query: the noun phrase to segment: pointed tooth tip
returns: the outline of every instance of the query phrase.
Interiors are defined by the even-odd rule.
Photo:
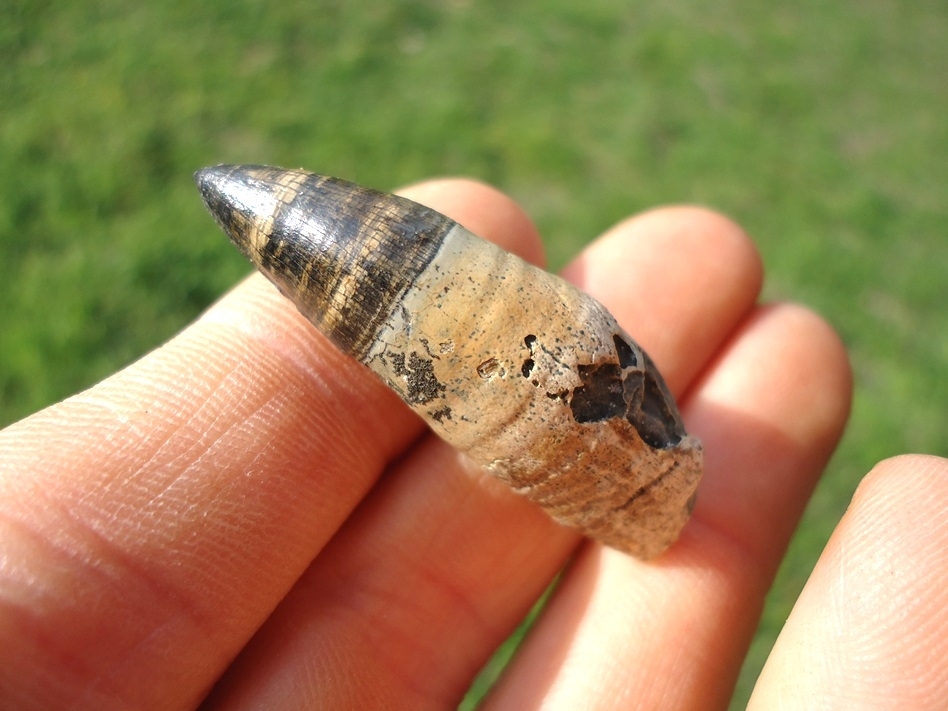
[[[211,180],[216,179],[224,166],[219,165],[217,166],[204,167],[198,170],[194,173],[194,180],[199,186]]]
[[[237,166],[222,164],[215,166],[207,167],[200,169],[194,173],[194,179],[202,194],[206,194],[208,190],[218,186],[232,174]]]
[[[206,208],[227,236],[243,251],[246,239],[237,217],[242,210],[237,197],[235,176],[240,173],[240,166],[222,165],[202,168],[194,173],[194,179]]]
[[[255,193],[252,178],[260,166],[228,164],[219,165],[202,168],[194,173],[195,182],[206,206],[226,231],[230,234],[230,228],[223,222],[224,214],[233,210],[244,211],[250,203],[246,202],[247,195]]]
[[[202,168],[194,173],[194,179],[200,193],[205,204],[210,208],[210,201],[213,195],[219,192],[219,187],[221,179],[221,175],[220,166]]]

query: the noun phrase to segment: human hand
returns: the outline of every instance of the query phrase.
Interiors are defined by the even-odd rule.
[[[472,472],[363,367],[339,354],[258,274],[249,278],[171,342],[101,384],[0,432],[0,519],[3,568],[0,598],[0,693],[25,707],[161,708],[194,706],[210,691],[208,706],[371,708],[382,706],[417,708],[455,705],[482,664],[573,554],[560,586],[487,706],[523,708],[543,702],[568,708],[718,708],[726,704],[771,581],[804,505],[841,432],[848,410],[850,381],[845,352],[828,326],[804,309],[789,305],[759,306],[760,262],[750,242],[732,222],[697,208],[666,208],[619,224],[566,269],[566,277],[603,302],[654,359],[681,403],[688,428],[705,441],[706,469],[694,515],[676,546],[649,564],[584,541],[490,478]],[[487,187],[465,181],[438,181],[403,191],[534,262],[541,253],[536,231],[515,204]]]

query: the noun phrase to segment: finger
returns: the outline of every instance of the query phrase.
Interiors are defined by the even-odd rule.
[[[564,269],[564,276],[607,305],[626,330],[641,344],[656,362],[672,390],[680,394],[706,364],[732,327],[753,307],[761,286],[762,266],[757,251],[744,232],[727,218],[706,209],[694,207],[658,208],[619,224]]]
[[[762,308],[752,314],[692,389],[684,419],[705,444],[706,469],[694,515],[677,544],[654,564],[646,564],[589,545],[582,551],[493,697],[496,707],[633,708],[715,709],[726,706],[779,556],[841,429],[847,413],[849,381],[845,355],[834,335],[821,321],[797,306]]]
[[[91,706],[165,707],[195,704],[373,484],[380,471],[418,436],[423,428],[398,399],[359,365],[337,353],[263,278],[253,276],[167,345],[90,390],[19,423],[0,434],[0,559],[4,568],[0,596],[0,687],[26,707],[59,708],[83,693]],[[455,213],[475,229],[505,238],[508,246],[537,254],[537,236],[512,202],[477,184],[454,182]]]
[[[214,702],[222,706],[275,707],[305,704],[368,708],[389,704],[417,708],[456,703],[487,656],[505,638],[570,554],[578,540],[525,500],[464,466],[455,451],[432,439],[391,471],[317,560],[217,688]],[[630,303],[655,303],[654,309],[634,307],[641,316],[640,331],[655,341],[654,358],[670,365],[669,378],[682,389],[702,365],[665,351],[663,345],[687,341],[687,337],[653,338],[662,331],[655,319],[671,330],[690,329],[699,322],[690,351],[697,360],[714,351],[756,299],[759,263],[751,245],[734,225],[704,211],[673,209],[624,223],[591,249],[570,275],[594,274],[604,260],[624,260],[629,268],[619,286],[588,281],[584,284],[624,315]],[[667,282],[639,274],[639,264],[654,265],[685,246],[691,258],[666,260]],[[705,286],[707,277],[687,280],[684,272],[705,270],[713,261],[715,298],[689,293],[688,284]],[[668,283],[678,291],[673,298],[662,291]]]
[[[830,540],[779,637],[754,690],[750,708],[855,708],[933,710],[948,707],[948,528],[944,524],[944,512],[948,502],[948,459],[913,455],[887,460],[876,466],[859,487],[848,510]]]

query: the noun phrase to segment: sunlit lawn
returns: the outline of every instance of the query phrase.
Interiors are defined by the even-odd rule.
[[[880,458],[907,450],[948,454],[948,235],[948,91],[948,7],[939,2],[717,3],[533,2],[255,3],[30,3],[14,0],[0,8],[0,424],[7,423],[100,379],[170,337],[248,270],[205,214],[190,179],[195,168],[219,162],[258,162],[306,167],[384,188],[438,174],[467,174],[493,183],[522,201],[545,235],[552,265],[560,266],[596,234],[630,213],[664,202],[701,202],[731,214],[757,239],[768,269],[767,297],[803,301],[831,319],[851,349],[858,385],[851,427],[804,521],[769,603],[733,706],[741,709],[765,654],[860,477]]]

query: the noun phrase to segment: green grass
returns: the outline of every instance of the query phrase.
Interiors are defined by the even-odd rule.
[[[195,168],[220,162],[259,162],[307,167],[385,189],[436,174],[468,174],[491,182],[520,199],[543,230],[553,265],[558,267],[600,231],[630,213],[662,202],[701,202],[733,215],[757,239],[768,266],[767,296],[804,301],[830,318],[851,349],[858,385],[851,427],[805,518],[772,594],[733,705],[741,707],[777,632],[860,477],[879,459],[906,450],[948,454],[948,222],[948,91],[948,9],[940,0],[770,3],[736,0],[710,4],[687,0],[648,4],[601,0],[539,2],[315,2],[99,3],[7,1],[0,10],[0,340],[0,425],[89,385],[149,350],[181,328],[248,269],[204,212],[190,179]]]

